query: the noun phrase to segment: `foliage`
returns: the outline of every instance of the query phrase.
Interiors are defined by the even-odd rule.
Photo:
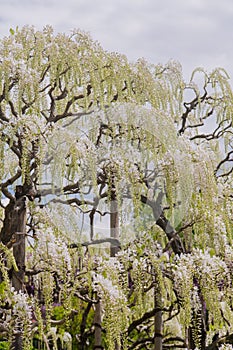
[[[108,349],[158,349],[156,322],[161,311],[164,317],[161,326],[163,348],[211,349],[217,336],[226,348],[233,330],[232,295],[233,256],[232,243],[232,134],[232,92],[227,73],[221,68],[208,73],[201,68],[195,69],[188,83],[183,80],[181,66],[176,62],[169,62],[165,65],[148,64],[144,59],[130,64],[125,56],[105,51],[85,33],[75,30],[71,35],[55,34],[49,25],[42,32],[26,26],[21,29],[10,30],[10,35],[0,41],[0,150],[1,156],[0,183],[1,187],[0,306],[2,339],[12,344],[17,340],[22,342],[23,349],[39,348],[54,349],[88,348],[103,345]],[[19,217],[26,207],[25,230],[18,229]],[[21,287],[17,289],[13,278],[21,273]],[[18,261],[23,250],[26,255],[24,265]]]

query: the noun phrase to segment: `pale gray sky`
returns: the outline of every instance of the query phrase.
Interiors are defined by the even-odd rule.
[[[10,27],[22,26],[26,24],[35,25],[36,28],[41,29],[47,24],[51,24],[55,30],[68,33],[76,27],[89,32],[93,38],[99,41],[104,48],[111,51],[116,51],[126,54],[129,59],[134,61],[142,56],[152,63],[165,63],[171,59],[177,60],[182,64],[185,77],[189,77],[190,73],[195,67],[200,66],[210,70],[219,66],[226,68],[232,79],[233,75],[233,0],[96,0],[0,0],[0,37],[8,35]]]

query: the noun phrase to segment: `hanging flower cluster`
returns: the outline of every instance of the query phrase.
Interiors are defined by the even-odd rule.
[[[12,306],[10,319],[8,319],[9,325],[9,335],[13,342],[16,342],[17,337],[21,338],[23,348],[27,350],[31,349],[31,344],[32,322],[32,302],[28,296],[28,295],[20,291],[18,292],[12,289],[11,302]]]
[[[103,308],[103,325],[106,329],[107,334],[106,337],[106,341],[109,349],[114,350],[116,342],[120,347],[122,336],[126,331],[129,323],[130,311],[127,304],[127,298],[122,287],[122,283],[121,274],[125,272],[122,265],[114,258],[112,258],[105,262],[100,267],[97,272],[93,274],[93,290],[96,291],[98,297]]]
[[[31,263],[39,269],[45,268],[46,270],[62,272],[67,274],[71,269],[71,260],[68,248],[64,241],[60,238],[55,236],[54,232],[48,229],[44,232],[39,233],[40,236],[33,250],[33,254]]]
[[[209,312],[214,327],[218,328],[221,323],[221,307],[223,302],[229,303],[229,295],[231,287],[230,271],[224,259],[214,255],[212,255],[207,251],[203,252],[197,249],[190,254],[181,256],[176,258],[174,268],[174,287],[182,301],[184,317],[184,321],[187,326],[190,324],[192,312],[197,308],[200,307],[200,300],[197,299],[201,296],[202,300]]]

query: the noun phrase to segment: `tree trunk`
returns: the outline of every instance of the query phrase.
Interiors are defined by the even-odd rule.
[[[162,311],[158,311],[155,316],[154,319],[154,350],[162,350]]]
[[[110,237],[119,240],[119,212],[118,203],[116,197],[116,193],[114,183],[114,176],[112,176],[111,192],[110,213]],[[101,299],[96,305],[95,316],[94,320],[95,328],[95,342],[94,349],[103,349],[102,345],[101,322]],[[111,243],[110,248],[110,257],[114,257],[120,249],[120,247],[113,243]],[[119,350],[119,348],[118,344],[115,344],[115,350]]]
[[[26,222],[26,206],[25,206],[18,216],[17,231],[15,235],[15,242],[13,245],[13,253],[18,269],[18,271],[13,271],[12,278],[12,285],[15,289],[17,291],[23,290],[24,286],[25,266],[25,244]]]
[[[18,269],[18,271],[13,270],[12,275],[11,282],[16,291],[23,290],[25,269],[25,244],[26,222],[26,197],[22,196],[16,200],[11,200],[5,209],[5,217],[3,222],[3,226],[0,233],[0,241],[4,244],[9,248],[13,248],[13,253]]]
[[[103,349],[102,344],[102,336],[101,319],[101,302],[100,299],[96,305],[95,311],[94,324],[95,328],[94,337],[95,340],[94,347],[95,350],[101,350]]]
[[[110,212],[110,237],[118,240],[119,238],[119,219],[118,204],[116,198],[114,182],[114,179],[113,179],[111,195]],[[95,316],[94,320],[95,328],[95,342],[94,349],[103,349],[102,345],[100,344],[102,343],[101,334],[102,329],[101,328],[101,299],[96,305]],[[117,246],[113,243],[111,243],[110,248],[110,257],[114,257],[119,250],[119,246]],[[114,349],[118,350],[119,348],[117,344],[116,344]]]
[[[16,291],[23,291],[24,287],[25,267],[25,245],[26,223],[26,207],[24,198],[20,198],[22,202],[22,199],[24,204],[18,214],[17,221],[17,230],[15,234],[15,242],[13,245],[13,253],[18,269],[18,271],[13,270],[12,277],[12,285]],[[23,345],[22,334],[19,329],[19,333],[15,335],[11,348],[11,349],[18,350],[23,349]]]
[[[110,237],[115,239],[118,240],[119,240],[119,214],[118,203],[115,194],[114,195],[113,193],[112,198],[110,205]],[[111,243],[110,250],[110,256],[113,257],[119,252],[120,248],[114,244]]]
[[[12,199],[5,209],[5,217],[3,222],[3,226],[1,230],[0,237],[1,241],[9,248],[13,247],[13,254],[19,271],[12,270],[11,284],[17,292],[23,291],[24,287],[25,263],[25,244],[26,222],[26,196],[22,196],[16,199],[18,200]],[[15,350],[19,350],[23,349],[22,329],[18,329],[17,333],[15,334],[11,345],[11,349]]]
[[[113,180],[111,196],[110,211],[110,234],[111,238],[113,238],[117,240],[119,240],[119,211],[117,199],[115,189],[114,182]],[[110,256],[113,257],[118,253],[120,249],[119,246],[117,246],[113,244],[111,244],[110,249]],[[115,344],[115,350],[119,350],[120,349],[118,344],[116,342]]]
[[[157,311],[154,317],[154,350],[162,350],[162,329],[163,325],[162,316],[162,297],[158,281],[157,280],[157,275],[155,275],[155,279],[154,298],[154,307],[155,309],[159,309],[161,310]]]

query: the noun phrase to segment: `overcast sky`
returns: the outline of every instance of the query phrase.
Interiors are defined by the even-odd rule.
[[[179,61],[183,67],[184,75],[188,78],[192,70],[199,65],[209,71],[218,66],[226,68],[232,79],[233,70],[233,0],[95,0],[0,0],[0,36],[9,35],[9,28],[30,24],[41,30],[45,24],[51,24],[55,30],[68,33],[76,27],[89,32],[93,38],[99,41],[104,48],[111,51],[116,51],[126,54],[130,60],[134,61],[142,56],[152,63],[165,63],[171,59]]]

